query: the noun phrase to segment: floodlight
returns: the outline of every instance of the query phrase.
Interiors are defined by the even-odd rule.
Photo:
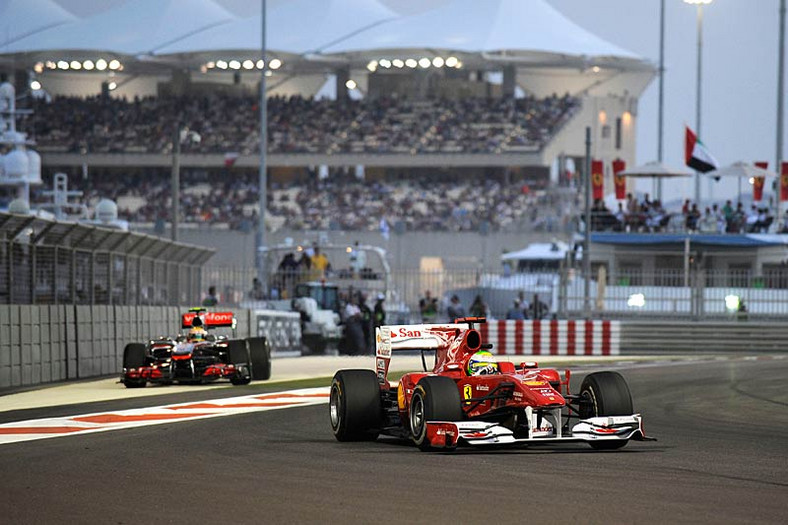
[[[57,64],[58,68],[64,70],[68,70],[69,68],[69,63],[63,60],[59,60]]]
[[[446,66],[451,68],[456,67],[459,62],[460,61],[456,58],[458,57],[451,56],[446,59],[445,64]]]
[[[445,63],[443,58],[441,57],[435,57],[432,61],[432,65],[437,68],[443,67],[444,63]]]
[[[411,58],[410,58],[405,61],[405,65],[410,68],[416,68],[418,64],[418,63],[415,59]]]
[[[379,61],[379,65],[382,67],[387,69],[391,67],[392,64],[390,60],[386,59],[382,59]]]
[[[85,60],[82,65],[84,69],[90,71],[94,69],[95,65],[93,61],[91,60]]]
[[[42,73],[44,69],[44,65],[42,62],[38,62],[34,65],[33,70],[37,73]]]
[[[216,67],[216,63],[212,61],[210,61],[206,63],[205,66],[207,69],[212,69]]]
[[[256,65],[257,69],[258,69],[262,70],[264,66],[265,63],[264,62],[262,59],[258,59],[260,60],[257,60]]]
[[[247,59],[242,63],[242,67],[247,70],[250,70],[254,68],[255,66],[254,62],[251,60]]]
[[[76,60],[72,60],[69,65],[70,65],[70,68],[75,70],[79,70],[82,68],[82,64],[78,61]]]
[[[730,311],[738,311],[740,304],[740,297],[736,295],[727,295],[724,299],[726,308]]]
[[[228,65],[226,61],[222,60],[218,60],[216,63],[216,67],[223,70],[228,68]]]
[[[115,90],[117,87],[117,83],[113,81],[108,83],[108,89],[111,90]]]
[[[366,67],[370,72],[372,72],[376,71],[378,65],[377,61],[373,60],[369,62]]]
[[[640,293],[636,293],[629,296],[627,303],[628,307],[635,307],[642,308],[645,304],[645,298],[644,294]]]
[[[120,68],[120,62],[116,59],[114,59],[109,62],[109,69],[112,70],[116,70]]]
[[[40,90],[42,86],[40,82],[38,80],[34,80],[30,82],[30,89],[34,91]]]
[[[108,66],[108,65],[105,59],[100,59],[96,61],[96,69],[100,71],[101,71],[105,70]]]
[[[356,89],[357,85],[355,81],[351,79],[350,79],[346,81],[345,86],[348,88],[346,89],[352,90]]]
[[[229,67],[232,69],[237,70],[241,68],[241,63],[237,60],[231,60],[229,63]]]
[[[279,58],[275,58],[269,61],[269,68],[273,70],[279,69],[282,65],[282,61]]]
[[[422,57],[418,62],[419,66],[426,69],[430,67],[431,63],[430,59],[426,57]]]
[[[47,61],[46,64],[45,63],[47,69],[55,69],[57,68],[57,64],[53,61]]]
[[[404,67],[405,63],[402,59],[395,59],[392,61],[392,65],[395,67],[400,68]]]

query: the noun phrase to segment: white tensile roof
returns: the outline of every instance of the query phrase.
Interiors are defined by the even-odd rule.
[[[390,0],[268,0],[267,47],[273,52],[298,54],[317,53],[339,57],[393,49],[446,50],[469,53],[496,53],[515,58],[518,53],[547,53],[554,56],[591,57],[613,57],[640,61],[639,57],[600,38],[566,18],[544,0],[424,0],[422,9],[402,9]],[[85,13],[83,0],[9,0],[5,9],[16,9],[2,20],[13,20],[21,35],[26,25],[38,30],[47,26],[46,19],[57,25],[22,38],[1,38],[0,54],[26,53],[36,51],[93,50],[129,55],[180,55],[217,50],[244,50],[260,52],[260,15],[259,2],[250,3],[237,0],[115,0],[97,12],[78,18],[59,6],[82,5],[81,13]]]
[[[20,40],[28,38],[37,38],[41,33],[69,22],[77,21],[77,18],[52,0],[8,0],[0,3],[0,53],[7,53],[12,51],[11,46]]]
[[[197,34],[217,25],[231,21],[234,15],[211,0],[134,0],[124,2],[116,7],[59,26],[19,40],[6,47],[5,52],[58,51],[69,50],[92,51],[103,51],[129,55],[135,55],[149,53],[173,40],[191,34]]]
[[[373,28],[382,22],[395,19],[398,15],[377,2],[368,0],[289,0],[276,3],[268,8],[266,20],[266,37],[268,49],[285,53],[302,54],[317,51],[363,29]],[[237,19],[227,24],[213,28],[177,41],[159,50],[157,54],[200,52],[214,50],[249,50],[257,52],[261,49],[261,17],[258,9],[254,15]]]
[[[427,11],[410,16],[405,16],[353,36],[325,49],[324,53],[340,53],[358,51],[401,49],[443,49],[467,52],[534,51],[573,55],[608,56],[639,58],[632,53],[603,40],[570,21],[543,0],[455,0]]]

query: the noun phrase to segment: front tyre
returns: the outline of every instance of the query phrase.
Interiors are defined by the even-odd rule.
[[[138,368],[144,366],[146,363],[146,345],[141,343],[129,343],[124,347],[123,362],[123,368],[126,369]],[[147,385],[147,380],[143,378],[136,379],[132,378],[124,377],[123,381],[125,388],[143,388]]]
[[[421,379],[415,388],[412,396],[409,412],[409,420],[412,439],[417,446],[424,452],[433,448],[427,436],[427,421],[459,421],[463,419],[461,400],[456,382],[452,378],[436,376],[429,376]]]
[[[631,415],[634,411],[631,395],[627,382],[620,373],[607,371],[589,374],[582,382],[580,390],[581,401],[579,408],[580,418],[585,419],[593,417]],[[628,441],[617,441],[605,441],[589,442],[592,448],[600,450],[610,450],[624,447]]]
[[[376,374],[370,370],[340,370],[335,374],[331,385],[329,406],[330,410],[330,422],[335,438],[339,441],[368,441],[375,440],[379,434],[382,421],[381,394]]]

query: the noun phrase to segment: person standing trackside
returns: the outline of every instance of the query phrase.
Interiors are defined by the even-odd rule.
[[[208,295],[204,298],[202,302],[202,306],[210,307],[211,306],[215,306],[219,303],[216,293],[216,286],[210,286],[208,290]]]
[[[437,298],[431,297],[431,292],[427,290],[424,297],[420,300],[419,304],[422,321],[424,323],[432,323],[436,321],[438,309]]]
[[[384,304],[385,297],[383,293],[379,293],[374,307],[373,313],[374,327],[376,328],[385,325],[386,319],[386,315],[383,302]]]
[[[466,317],[465,309],[460,302],[458,295],[453,295],[450,300],[450,304],[447,308],[447,314],[450,322],[452,322],[456,319]]]

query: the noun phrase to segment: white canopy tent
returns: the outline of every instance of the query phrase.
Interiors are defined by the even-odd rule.
[[[74,22],[79,19],[52,0],[7,0],[0,3],[0,53],[8,53],[17,49],[17,42],[27,39],[36,38],[43,32],[70,22]]]
[[[542,52],[560,55],[589,56],[611,56],[639,59],[636,55],[601,39],[569,20],[543,0],[455,0],[426,11],[407,16],[403,16],[374,28],[361,32],[325,49],[324,53],[339,53],[412,49],[452,50],[473,53],[492,53],[507,52],[507,57],[514,58],[517,51]]]
[[[193,34],[198,34],[218,25],[225,24],[234,18],[230,12],[211,0],[135,0],[125,2],[115,7],[81,19],[75,18],[71,21],[12,42],[3,50],[7,53],[23,53],[47,51],[100,51],[134,56],[153,52],[162,46]]]

